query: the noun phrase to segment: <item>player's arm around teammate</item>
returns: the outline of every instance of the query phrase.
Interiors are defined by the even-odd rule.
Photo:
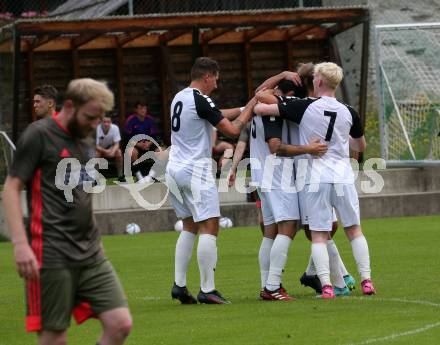
[[[261,85],[260,84],[256,90],[256,92],[266,89],[273,89],[283,79],[290,80],[295,84],[297,85],[301,85],[301,79],[298,73],[289,71],[284,71],[282,72],[265,80]]]
[[[241,131],[244,127],[250,120],[253,115],[253,109],[257,102],[256,98],[254,97],[250,100],[249,100],[245,107],[238,117],[231,121],[225,117],[218,123],[216,127],[219,131],[228,136],[235,137],[239,137]],[[241,108],[236,108],[239,109]]]
[[[312,140],[308,145],[293,145],[282,142],[280,138],[276,137],[270,137],[270,134],[265,137],[272,154],[276,154],[280,156],[286,156],[290,157],[298,155],[307,154],[317,155],[318,156],[324,154],[327,150],[327,144],[321,143],[319,139]],[[276,89],[265,89],[257,92],[255,98],[256,96],[257,101],[263,104],[278,104],[279,100],[276,95]],[[280,119],[270,118],[264,117],[263,120],[265,127],[269,128],[281,124]]]

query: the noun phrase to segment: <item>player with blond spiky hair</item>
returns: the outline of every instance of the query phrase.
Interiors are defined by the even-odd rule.
[[[347,236],[350,240],[353,252],[361,279],[362,292],[367,295],[375,294],[375,290],[372,283],[368,245],[360,226],[359,205],[357,193],[354,184],[354,178],[349,158],[349,148],[359,152],[363,151],[366,145],[360,118],[354,109],[337,101],[335,97],[336,89],[343,77],[342,69],[334,63],[327,62],[315,65],[313,78],[314,92],[318,99],[310,99],[296,100],[279,104],[257,104],[254,110],[258,115],[280,116],[298,124],[300,132],[300,144],[307,144],[317,139],[328,144],[328,151],[320,157],[303,156],[307,163],[307,168],[305,174],[305,200],[309,218],[309,225],[312,235],[312,255],[316,270],[322,286],[322,298],[335,298],[335,293],[330,279],[329,254],[327,248],[327,241],[332,228],[333,206],[337,211]]]

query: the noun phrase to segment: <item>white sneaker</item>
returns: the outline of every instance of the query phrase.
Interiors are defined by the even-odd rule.
[[[136,177],[138,181],[142,180],[144,177],[140,171],[137,171],[135,174]]]
[[[137,181],[138,184],[143,184],[150,183],[154,182],[153,178],[150,176],[146,176],[142,178]]]

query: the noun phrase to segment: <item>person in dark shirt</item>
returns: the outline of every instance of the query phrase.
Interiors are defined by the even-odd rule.
[[[99,232],[95,224],[92,212],[92,196],[90,192],[94,182],[85,169],[91,151],[82,140],[95,131],[105,112],[113,108],[114,96],[105,84],[91,79],[77,79],[69,83],[60,114],[31,123],[20,138],[12,165],[5,183],[3,197],[6,218],[11,234],[17,271],[25,281],[27,306],[26,329],[30,332],[38,332],[38,344],[66,344],[67,333],[72,313],[78,324],[94,316],[100,319],[104,329],[99,345],[123,344],[131,329],[131,317],[123,290],[114,270],[104,255]],[[21,192],[26,185],[29,215],[27,227],[24,225],[20,197]]]
[[[156,140],[158,132],[154,118],[148,113],[148,109],[146,103],[138,100],[135,104],[135,113],[128,117],[125,124],[125,135],[129,143],[128,148],[130,151],[130,155],[132,164],[145,153],[153,148],[152,145],[152,141],[144,139],[138,141],[130,145],[130,140],[137,135],[147,135]],[[143,173],[148,176],[144,176],[153,178],[155,174],[152,171],[149,175],[147,169],[145,170],[141,164],[137,164],[133,166],[134,173],[138,180],[143,180]]]

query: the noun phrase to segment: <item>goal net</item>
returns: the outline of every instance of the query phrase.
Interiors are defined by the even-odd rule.
[[[15,150],[15,146],[5,131],[0,131],[0,184],[4,184],[8,171],[12,162],[13,155]]]
[[[381,25],[375,26],[377,73],[377,83],[380,108],[381,150],[382,157],[387,161],[388,165],[421,165],[440,164],[440,38],[440,23],[425,24]]]

